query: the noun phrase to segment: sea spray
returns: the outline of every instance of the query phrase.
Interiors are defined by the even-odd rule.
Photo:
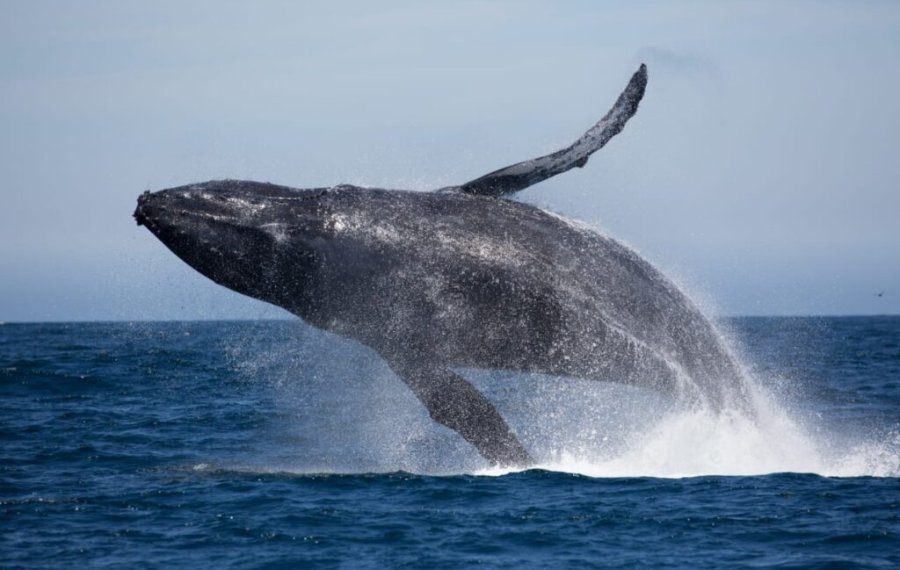
[[[460,371],[492,399],[537,459],[537,468],[596,477],[685,477],[711,475],[754,475],[782,472],[815,473],[826,476],[896,476],[900,471],[900,437],[895,433],[836,434],[804,410],[804,401],[787,399],[770,387],[784,384],[787,380],[760,381],[748,375],[753,415],[734,410],[713,413],[709,408],[675,402],[651,390],[587,380],[469,369]],[[488,468],[480,457],[455,433],[433,423],[412,395],[374,353],[354,343],[315,330],[300,323],[282,323],[282,334],[242,339],[229,350],[235,367],[247,381],[271,383],[281,413],[273,428],[274,446],[249,461],[268,471],[357,473],[402,471],[442,475],[469,473],[501,475],[511,470]]]

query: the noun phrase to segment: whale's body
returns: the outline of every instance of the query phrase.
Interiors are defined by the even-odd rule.
[[[530,372],[622,382],[690,396],[721,409],[741,382],[741,372],[710,322],[672,282],[628,247],[600,233],[504,196],[583,162],[619,130],[636,109],[646,78],[643,65],[608,116],[573,146],[552,155],[508,167],[465,185],[430,193],[342,186],[302,190],[251,181],[212,181],[142,195],[135,216],[180,257],[203,274],[231,289],[286,308],[312,325],[356,340],[378,352],[428,409],[433,419],[457,431],[492,463],[524,465],[532,459],[488,400],[453,370],[466,367]]]

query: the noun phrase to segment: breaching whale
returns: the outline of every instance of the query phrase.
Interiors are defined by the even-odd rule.
[[[499,369],[627,383],[687,396],[717,409],[738,404],[742,373],[712,324],[679,288],[634,251],[614,239],[533,206],[507,199],[519,190],[586,163],[590,155],[619,133],[636,111],[647,84],[647,68],[642,64],[608,113],[572,145],[555,153],[506,167],[459,186],[424,192],[379,189],[340,185],[328,188],[298,189],[254,181],[218,180],[141,194],[134,217],[185,262],[221,286],[285,308],[313,326],[348,337],[374,349],[420,400],[434,420],[457,432],[493,464],[525,466],[533,460],[491,402],[454,370],[461,368]]]

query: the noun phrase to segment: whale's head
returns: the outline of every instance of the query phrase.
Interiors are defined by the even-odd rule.
[[[222,180],[184,186],[153,192],[146,192],[139,197],[134,216],[139,225],[144,225],[173,252],[192,267],[215,282],[238,292],[279,305],[296,312],[316,278],[321,245],[325,243],[327,230],[323,221],[323,202],[329,191],[325,189],[298,190],[270,184],[244,181]]]

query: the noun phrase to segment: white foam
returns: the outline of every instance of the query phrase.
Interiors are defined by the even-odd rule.
[[[716,414],[704,409],[671,411],[645,428],[624,435],[627,440],[624,449],[616,453],[591,453],[582,448],[574,453],[566,449],[538,465],[541,469],[579,474],[594,477],[648,477],[675,478],[716,475],[731,476],[745,476],[787,472],[810,473],[831,477],[900,477],[900,434],[894,433],[868,439],[864,436],[855,439],[830,433],[821,426],[810,425],[792,417],[788,410],[770,397],[758,393],[755,399],[758,416],[754,419],[735,412]]]

